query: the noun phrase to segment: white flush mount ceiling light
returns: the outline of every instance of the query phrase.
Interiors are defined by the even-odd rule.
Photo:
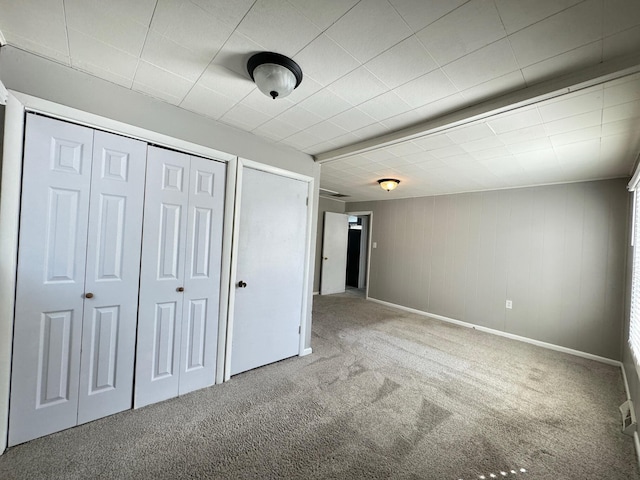
[[[298,64],[291,59],[283,55],[271,52],[261,52],[250,57],[247,63],[247,69],[250,76],[256,84],[261,92],[274,99],[286,97],[301,83],[303,75],[301,69]]]
[[[400,181],[401,180],[393,179],[382,179],[378,180],[378,182],[382,189],[389,191],[393,190],[399,185]]]

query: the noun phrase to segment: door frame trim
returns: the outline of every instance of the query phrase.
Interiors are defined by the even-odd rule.
[[[368,232],[367,247],[367,269],[366,280],[365,295],[365,299],[369,299],[370,274],[371,268],[372,239],[373,237],[373,211],[356,211],[352,212],[345,212],[345,214],[353,216],[368,216],[369,218]]]
[[[305,252],[302,300],[300,318],[299,357],[312,353],[311,348],[305,349],[305,343],[306,333],[310,323],[307,315],[310,286],[309,275],[311,267],[312,230],[313,224],[311,220],[313,211],[314,178],[240,157],[238,157],[235,179],[236,183],[233,218],[233,237],[231,251],[231,267],[229,287],[228,308],[228,313],[226,325],[226,346],[224,366],[224,381],[228,381],[231,377],[231,361],[234,317],[235,311],[235,286],[237,279],[237,266],[242,189],[243,170],[249,168],[301,181],[307,183],[307,218],[305,230]]]

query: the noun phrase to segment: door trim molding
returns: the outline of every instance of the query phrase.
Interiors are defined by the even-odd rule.
[[[235,285],[237,281],[237,265],[242,189],[243,170],[249,168],[301,181],[307,183],[307,219],[305,231],[305,252],[303,285],[300,318],[299,356],[304,356],[312,353],[312,348],[305,348],[305,341],[306,333],[309,327],[310,320],[307,315],[309,300],[310,283],[309,278],[311,266],[312,230],[313,224],[311,220],[313,211],[314,178],[309,176],[293,172],[239,157],[237,163],[237,172],[235,176],[236,185],[233,215],[233,238],[231,248],[231,263],[229,287],[228,308],[226,327],[226,345],[224,363],[224,381],[230,380],[234,316],[235,310]]]
[[[355,211],[353,212],[344,212],[348,215],[357,216],[368,216],[369,218],[368,232],[367,247],[367,269],[366,280],[365,295],[365,299],[369,299],[369,289],[370,281],[371,261],[372,245],[373,231],[373,211]]]

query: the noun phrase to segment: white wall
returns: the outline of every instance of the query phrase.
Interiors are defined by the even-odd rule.
[[[45,100],[188,142],[314,178],[315,188],[311,224],[309,286],[313,283],[316,233],[315,213],[318,203],[318,189],[320,168],[309,155],[273,143],[251,134],[122,87],[54,62],[5,45],[0,50],[0,80],[7,89],[37,97]],[[6,423],[8,412],[10,349],[11,342],[9,337],[0,342],[0,454],[6,448]],[[3,231],[0,240],[0,255],[11,260],[14,256],[17,243],[17,205],[3,211],[5,218],[11,217],[15,230],[11,232]],[[13,322],[12,312],[1,311],[0,316],[0,332],[10,336]],[[310,348],[312,289],[309,289],[305,346]],[[15,268],[5,261],[0,277],[8,279],[15,278]],[[19,200],[19,193],[13,192],[11,201],[5,199],[4,190],[0,205],[7,207],[12,201]],[[23,119],[11,117],[11,126],[20,123]],[[6,130],[14,130],[12,137],[18,137],[20,132],[16,128]],[[19,186],[19,172],[12,172],[13,177],[17,177]],[[230,236],[232,231],[225,231],[225,237]]]

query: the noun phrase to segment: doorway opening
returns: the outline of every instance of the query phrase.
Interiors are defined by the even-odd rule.
[[[369,259],[370,213],[347,213],[348,217],[348,230],[347,253],[345,284],[345,292],[351,295],[366,298],[367,294]]]

